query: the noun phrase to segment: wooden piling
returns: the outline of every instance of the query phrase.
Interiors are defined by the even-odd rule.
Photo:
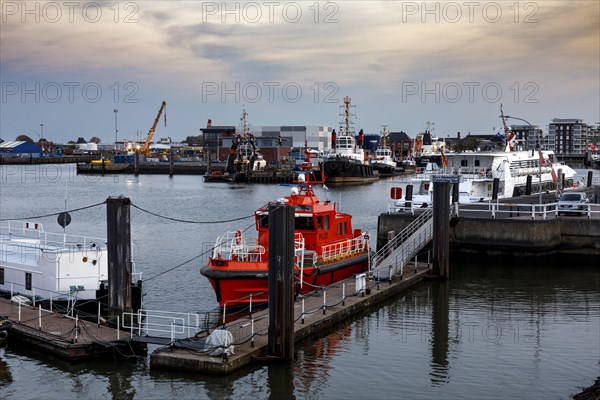
[[[108,301],[111,320],[116,320],[116,317],[124,311],[132,310],[131,275],[132,270],[131,257],[130,201],[130,200],[131,199],[120,196],[107,198],[107,233],[108,255]]]
[[[292,361],[294,352],[294,293],[293,289],[294,273],[293,269],[294,255],[294,207],[290,205],[278,205],[269,211],[269,245],[268,268],[268,294],[269,314],[268,337],[268,354],[286,361]]]
[[[443,279],[447,279],[449,275],[449,236],[450,188],[450,183],[458,184],[458,176],[435,176],[433,180],[433,242],[434,258],[433,262],[432,275]]]

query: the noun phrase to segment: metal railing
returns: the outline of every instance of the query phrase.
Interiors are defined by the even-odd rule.
[[[404,265],[414,257],[433,237],[433,210],[430,208],[424,210],[421,214],[404,229],[385,245],[375,253],[372,259],[372,273],[380,277],[386,276],[390,278],[399,272],[402,277]]]
[[[141,309],[136,312],[122,312],[121,327],[130,330],[130,336],[143,336],[141,335],[164,337],[169,337],[172,343],[176,339],[188,338],[194,336],[201,328],[201,319],[200,314],[194,313],[188,313]]]
[[[265,248],[261,245],[255,244],[250,245],[246,244],[246,237],[239,231],[234,232],[226,232],[224,235],[217,238],[215,245],[213,249],[212,256],[215,259],[233,260],[259,262],[263,261],[263,257],[266,252]]]
[[[94,248],[106,245],[106,239],[76,235],[69,235],[61,233],[55,233],[45,232],[42,224],[28,221],[8,221],[0,226],[0,234],[7,235],[9,240],[16,239],[30,239],[33,241],[24,241],[24,243],[41,246],[55,246],[61,248],[66,244],[86,248]],[[0,240],[4,239],[0,236]]]
[[[331,262],[360,253],[365,251],[368,243],[367,234],[362,234],[355,238],[332,244],[323,246],[322,250],[321,259],[324,262]]]
[[[589,203],[581,205],[581,209],[573,209],[567,210],[563,209],[559,209],[557,203],[535,204],[517,204],[507,203],[490,202],[486,203],[455,203],[453,207],[456,216],[480,218],[520,218],[525,217],[533,219],[539,218],[543,219],[558,218],[560,214],[585,216],[589,219],[594,218],[600,218],[600,204]]]

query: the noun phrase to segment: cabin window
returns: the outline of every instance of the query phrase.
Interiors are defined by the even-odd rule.
[[[316,219],[317,229],[319,230],[323,230],[323,217],[321,216],[317,216]]]
[[[295,230],[312,230],[314,229],[312,216],[297,216],[295,219]]]
[[[32,290],[32,274],[30,273],[25,273],[25,289],[28,290]]]
[[[339,223],[338,224],[338,234],[341,235],[347,234],[346,233],[346,222],[341,222]]]
[[[4,285],[4,278],[5,280],[4,275],[5,277],[4,272],[4,268],[0,268],[0,285]]]
[[[327,216],[324,216],[324,230],[329,230],[329,215],[325,215]]]
[[[266,215],[260,215],[259,218],[259,227],[263,227],[264,228],[268,227],[268,223],[269,217],[268,219],[268,214],[264,214]]]
[[[461,167],[467,167],[468,165],[468,160],[463,160],[465,159],[461,160]]]
[[[479,167],[480,165],[480,160],[476,160],[478,159],[474,160],[474,165],[475,167]]]

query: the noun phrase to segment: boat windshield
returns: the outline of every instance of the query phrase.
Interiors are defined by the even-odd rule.
[[[296,216],[295,219],[295,230],[314,230],[313,217],[311,216]]]

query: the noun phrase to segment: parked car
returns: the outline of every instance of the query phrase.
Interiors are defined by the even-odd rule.
[[[562,194],[558,201],[557,205],[557,209],[558,215],[572,213],[582,215],[586,214],[587,210],[587,204],[589,203],[589,199],[585,192],[570,192]]]

